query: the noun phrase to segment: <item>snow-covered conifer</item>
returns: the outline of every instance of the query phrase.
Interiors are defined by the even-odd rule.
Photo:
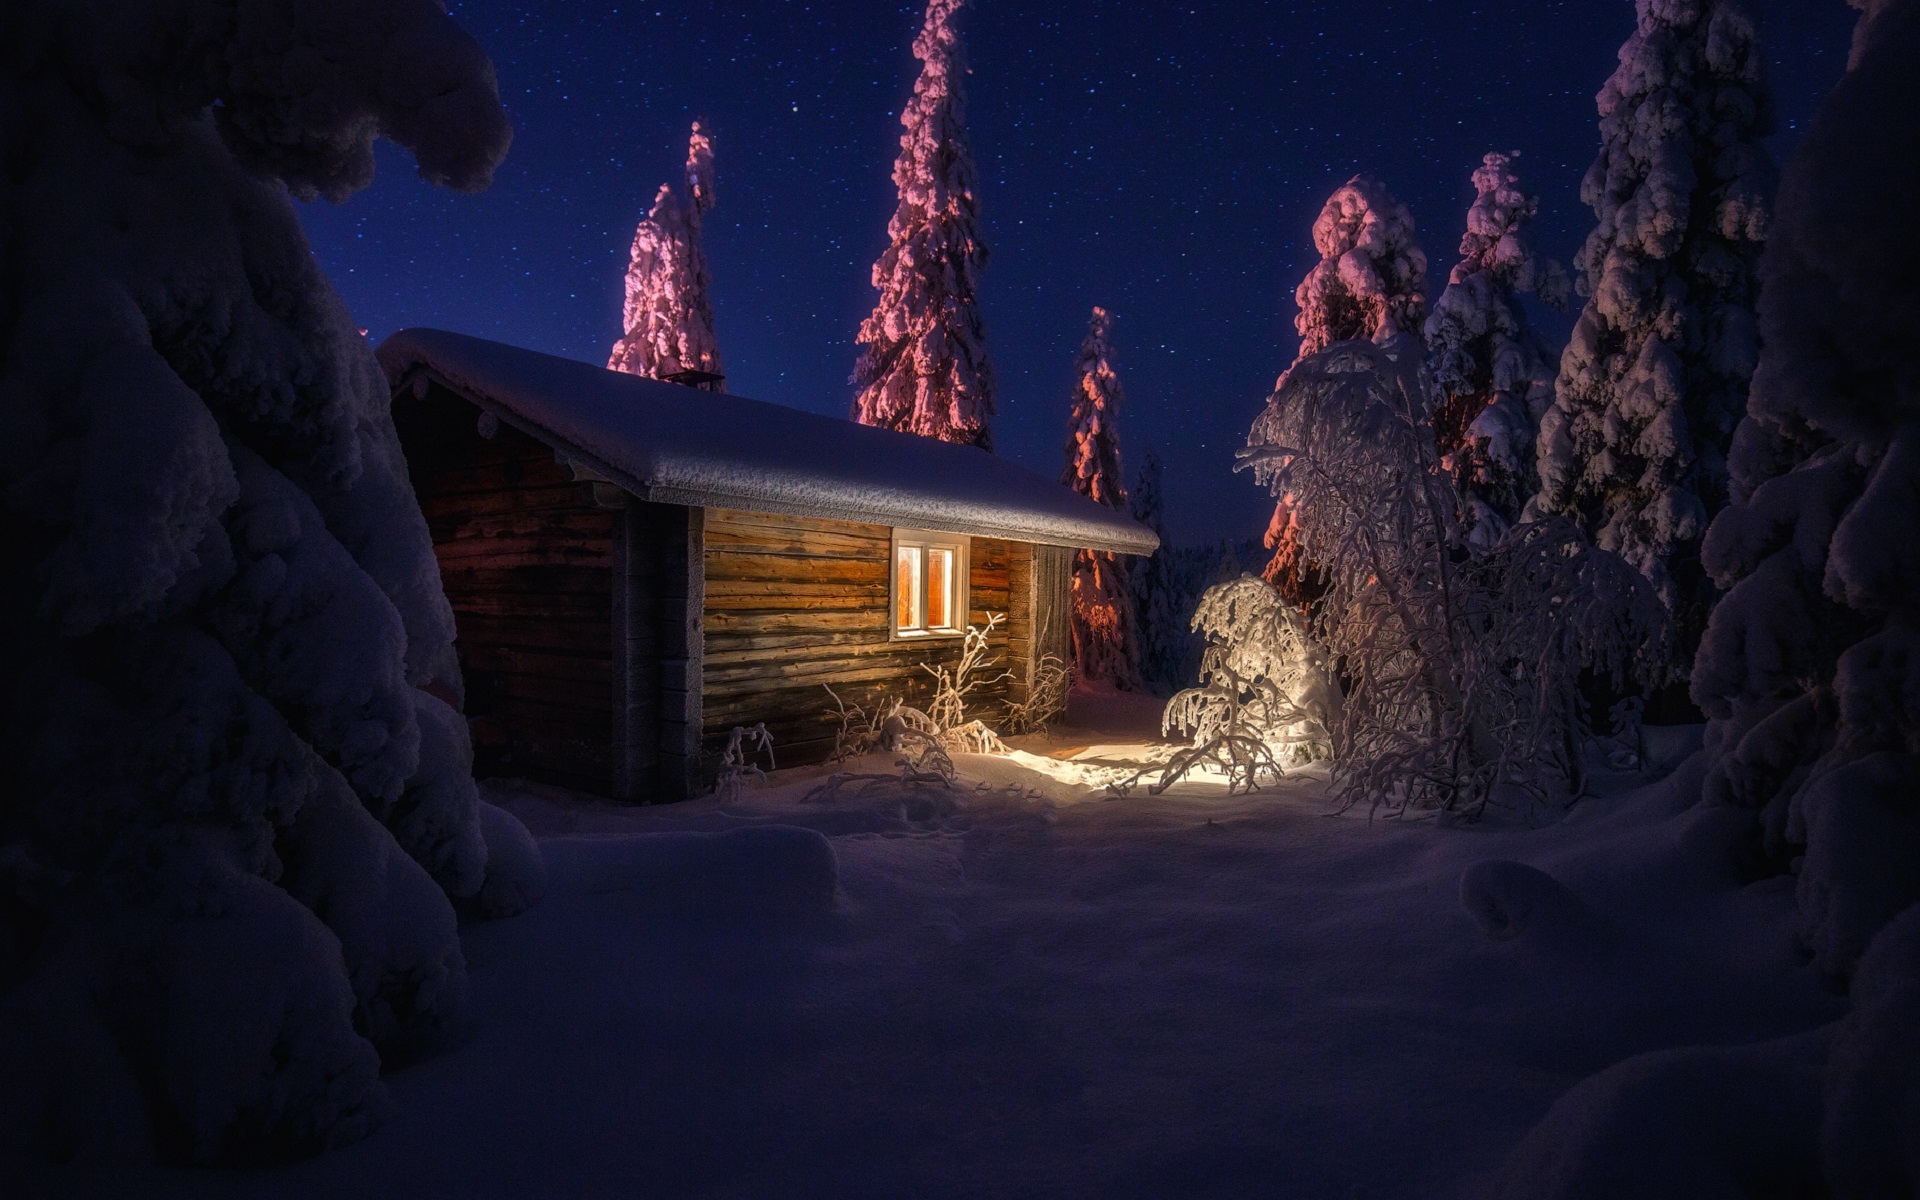
[[[1116,423],[1124,393],[1112,362],[1110,313],[1096,305],[1075,364],[1077,380],[1071,407],[1061,483],[1110,508],[1123,509],[1127,504]],[[1105,551],[1081,550],[1076,555],[1071,614],[1076,666],[1081,680],[1109,682],[1122,688],[1139,687],[1137,630],[1126,563]]]
[[[965,131],[962,80],[967,68],[953,20],[966,0],[929,0],[924,24],[912,52],[924,64],[901,122],[904,128],[893,174],[900,200],[888,227],[889,245],[873,266],[872,284],[880,294],[873,313],[862,323],[857,339],[862,351],[851,380],[858,388],[852,418],[863,423],[991,449],[992,379],[977,297],[977,275],[988,258],[979,227],[975,166]]]
[[[1476,191],[1460,246],[1461,257],[1424,327],[1440,402],[1433,416],[1438,444],[1468,510],[1468,539],[1479,548],[1489,548],[1518,517],[1539,486],[1535,465],[1535,432],[1552,398],[1558,354],[1530,324],[1517,297],[1532,293],[1553,308],[1565,306],[1570,282],[1558,263],[1535,254],[1529,227],[1539,202],[1523,191],[1513,165],[1515,153],[1487,153],[1472,178]]]
[[[0,57],[0,130],[10,154],[0,189],[6,234],[0,268],[0,663],[0,1153],[214,1160],[307,1152],[361,1136],[381,1114],[380,1052],[445,1024],[464,994],[465,971],[450,895],[484,911],[491,897],[530,896],[535,880],[498,880],[502,862],[537,872],[537,855],[488,855],[513,820],[484,818],[471,773],[452,620],[371,349],[318,269],[287,196],[343,198],[372,179],[376,135],[407,146],[428,181],[472,191],[487,184],[511,137],[488,60],[432,0],[126,0],[107,6],[25,0],[9,5]]]
[[[1677,617],[1682,655],[1691,654],[1714,595],[1698,565],[1699,540],[1727,497],[1726,448],[1743,410],[1756,359],[1756,267],[1768,228],[1774,169],[1762,141],[1772,122],[1755,26],[1740,0],[1637,0],[1638,27],[1619,52],[1619,67],[1598,95],[1602,148],[1581,190],[1600,221],[1575,259],[1586,304],[1561,360],[1555,400],[1542,421],[1537,448],[1541,510],[1571,515],[1601,544],[1640,568]]]
[[[1142,457],[1128,501],[1133,518],[1154,531],[1162,544],[1152,555],[1132,563],[1127,577],[1135,616],[1139,672],[1145,687],[1160,694],[1170,694],[1186,682],[1184,675],[1191,632],[1182,614],[1178,586],[1172,563],[1174,552],[1167,542],[1164,526],[1162,492],[1162,464],[1150,448]]]
[[[690,136],[684,190],[663,183],[648,216],[636,227],[625,284],[624,333],[614,346],[607,365],[611,369],[659,379],[690,371],[723,375],[709,295],[710,277],[702,245],[703,218],[716,202],[711,138],[696,120]],[[725,390],[719,380],[702,384],[714,390]]]
[[[1295,363],[1337,342],[1364,338],[1382,342],[1400,334],[1419,332],[1426,317],[1426,255],[1418,244],[1410,211],[1376,179],[1359,174],[1331,194],[1313,226],[1313,240],[1321,259],[1296,289],[1296,328],[1302,340]],[[1310,565],[1300,558],[1298,516],[1289,495],[1280,493],[1264,542],[1274,553],[1262,575],[1287,598],[1299,604],[1311,598],[1316,589]],[[1278,395],[1288,376],[1284,371],[1274,387]]]
[[[1117,414],[1125,396],[1113,365],[1110,339],[1111,317],[1106,309],[1096,306],[1092,311],[1088,331],[1075,360],[1076,386],[1071,406],[1065,451],[1067,460],[1060,481],[1081,494],[1112,508],[1123,508],[1126,501],[1116,423]]]
[[[1920,2],[1893,0],[1862,17],[1851,69],[1827,101],[1783,173],[1775,231],[1762,266],[1761,355],[1746,416],[1733,437],[1730,505],[1715,519],[1704,542],[1703,563],[1726,594],[1712,615],[1692,672],[1692,695],[1709,717],[1707,799],[1753,808],[1779,865],[1800,857],[1798,892],[1806,939],[1820,968],[1849,973],[1877,929],[1920,898],[1920,825],[1914,814],[1915,779],[1920,777],[1920,551],[1920,233],[1912,209],[1920,178]]]

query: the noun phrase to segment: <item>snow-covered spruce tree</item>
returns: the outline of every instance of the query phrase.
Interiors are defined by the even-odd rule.
[[[1781,864],[1802,856],[1797,885],[1807,941],[1822,969],[1848,974],[1874,932],[1920,895],[1920,558],[1920,230],[1914,223],[1912,198],[1920,189],[1920,3],[1903,0],[1863,16],[1851,67],[1802,140],[1783,177],[1775,232],[1763,264],[1760,321],[1764,350],[1731,456],[1732,504],[1716,518],[1705,541],[1704,563],[1726,595],[1713,613],[1691,676],[1693,696],[1710,718],[1708,799],[1758,810],[1767,847]]]
[[[1503,787],[1518,788],[1538,799],[1579,788],[1586,726],[1578,685],[1583,669],[1614,678],[1648,675],[1666,651],[1664,613],[1646,581],[1617,557],[1593,547],[1568,520],[1556,518],[1521,524],[1484,555],[1461,555],[1460,499],[1442,465],[1431,422],[1433,402],[1419,339],[1404,334],[1384,342],[1341,341],[1297,363],[1251,431],[1243,460],[1276,495],[1292,495],[1301,552],[1314,564],[1323,589],[1313,605],[1310,630],[1345,682],[1345,700],[1331,729],[1336,783],[1347,800],[1391,808],[1436,807],[1476,812]]]
[[[636,227],[625,285],[623,335],[614,345],[607,364],[610,369],[660,379],[690,371],[723,375],[709,295],[710,277],[701,241],[704,214],[716,204],[711,138],[697,121],[692,125],[683,191],[670,184],[661,185],[649,215]],[[725,390],[718,380],[700,386]]]
[[[1296,327],[1301,339],[1296,363],[1336,342],[1360,339],[1383,341],[1400,334],[1419,332],[1426,315],[1426,256],[1418,245],[1411,213],[1378,180],[1359,174],[1329,196],[1313,227],[1313,240],[1322,259],[1296,288]],[[1300,555],[1298,518],[1292,498],[1281,492],[1264,542],[1274,553],[1262,576],[1296,604],[1310,600],[1318,588],[1310,566]],[[1284,371],[1274,386],[1277,395],[1288,379]]]
[[[1140,676],[1147,689],[1163,696],[1179,689],[1185,681],[1184,671],[1191,634],[1184,619],[1173,567],[1173,552],[1167,543],[1164,527],[1162,493],[1162,464],[1150,448],[1142,456],[1129,499],[1130,515],[1160,536],[1161,544],[1152,555],[1131,565],[1127,578],[1135,616]]]
[[[1075,363],[1077,381],[1071,406],[1061,483],[1110,508],[1124,509],[1127,503],[1116,424],[1124,393],[1112,362],[1110,313],[1096,305]],[[1104,682],[1125,690],[1139,689],[1137,629],[1127,567],[1115,554],[1083,549],[1076,554],[1070,611],[1075,666],[1079,680]]]
[[[1535,433],[1552,397],[1558,354],[1529,323],[1517,297],[1533,293],[1552,308],[1565,307],[1570,284],[1562,266],[1535,253],[1529,227],[1538,207],[1538,200],[1524,193],[1512,164],[1518,153],[1487,153],[1472,178],[1476,191],[1460,246],[1461,258],[1424,326],[1439,403],[1433,416],[1438,445],[1465,504],[1469,540],[1479,548],[1490,548],[1514,522],[1539,488],[1535,462]]]
[[[318,269],[287,195],[340,200],[372,179],[376,135],[410,148],[426,180],[469,191],[484,186],[511,139],[488,60],[432,0],[132,0],[105,6],[16,0],[0,14],[0,116],[9,165],[0,187],[0,805],[0,1158],[246,1160],[308,1152],[364,1135],[384,1109],[379,1055],[441,1028],[463,998],[465,971],[450,896],[485,914],[523,907],[538,884],[538,856],[523,828],[475,795],[450,614],[371,350]]]
[[[852,414],[855,421],[991,450],[992,378],[977,300],[977,276],[988,258],[979,227],[975,166],[965,131],[962,79],[967,69],[954,21],[965,0],[929,0],[924,25],[912,48],[923,67],[901,121],[904,128],[893,174],[900,202],[889,224],[889,245],[873,267],[872,282],[880,297],[856,336],[862,351],[851,380],[859,388]]]
[[[1602,150],[1583,182],[1582,195],[1600,220],[1576,258],[1581,293],[1589,298],[1562,357],[1554,402],[1542,421],[1538,445],[1541,510],[1572,516],[1603,547],[1620,554],[1645,574],[1677,618],[1680,663],[1693,653],[1715,595],[1698,562],[1700,539],[1727,496],[1726,450],[1744,408],[1758,350],[1756,331],[1757,264],[1768,229],[1774,169],[1762,141],[1772,123],[1756,29],[1740,0],[1637,0],[1638,27],[1619,52],[1619,67],[1598,95]]]

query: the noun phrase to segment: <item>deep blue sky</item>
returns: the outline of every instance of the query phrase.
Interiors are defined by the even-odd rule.
[[[1121,429],[1129,469],[1150,444],[1167,464],[1168,531],[1176,541],[1258,533],[1271,506],[1231,458],[1294,346],[1292,290],[1314,261],[1309,228],[1328,192],[1359,170],[1378,174],[1412,209],[1438,285],[1451,265],[1480,154],[1519,148],[1522,172],[1544,201],[1537,234],[1544,249],[1567,263],[1593,221],[1577,190],[1598,143],[1593,101],[1634,21],[1632,0],[1129,0],[978,0],[962,21],[973,69],[968,100],[990,259],[981,295],[999,387],[999,453],[1053,475],[1059,470],[1072,359],[1093,303],[1115,312],[1118,367],[1129,398]],[[445,327],[600,363],[620,331],[621,287],[631,232],[662,181],[678,178],[689,120],[700,116],[715,134],[719,205],[706,226],[718,332],[732,392],[845,416],[856,327],[873,303],[868,270],[885,242],[900,112],[918,66],[908,50],[923,8],[899,3],[462,0],[451,11],[492,56],[517,134],[490,192],[460,197],[421,185],[403,155],[383,147],[378,182],[343,206],[310,205],[302,212],[319,260],[375,340],[408,324]],[[1783,153],[1843,67],[1852,11],[1840,0],[1752,0],[1766,27]]]

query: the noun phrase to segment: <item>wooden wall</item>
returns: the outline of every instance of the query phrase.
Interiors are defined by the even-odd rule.
[[[868,702],[883,691],[923,705],[932,690],[922,662],[950,663],[959,656],[960,638],[891,640],[887,606],[891,530],[886,526],[710,509],[705,517],[704,698],[705,747],[718,752],[734,725],[768,724],[781,767],[824,760],[831,753],[837,722],[827,684],[849,702]],[[993,639],[993,654],[1025,684],[1026,656],[1033,646],[1031,545],[975,537],[971,540],[970,622],[984,625],[989,611],[1008,615]],[[995,724],[1005,703],[1017,693],[1005,683],[975,691],[971,713]]]
[[[477,432],[478,410],[469,402],[435,386],[423,399],[403,393],[393,411],[457,625],[457,637],[479,776],[518,775],[610,795],[614,784],[612,741],[612,623],[615,511],[596,506],[549,447],[503,424],[489,440]]]

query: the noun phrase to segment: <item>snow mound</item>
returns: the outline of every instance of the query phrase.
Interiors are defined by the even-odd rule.
[[[1854,1011],[1841,1023],[1833,1045],[1825,1089],[1825,1118],[1820,1140],[1829,1185],[1836,1200],[1920,1196],[1920,905],[1915,905],[1878,935],[1862,960],[1853,983]]]
[[[547,885],[546,867],[538,846],[524,825],[511,812],[481,800],[479,804],[479,828],[487,849],[486,877],[473,903],[479,915],[487,917],[513,916],[533,906],[543,895]]]
[[[838,868],[833,848],[826,836],[814,830],[768,823],[721,832],[658,833],[621,839],[559,839],[546,842],[543,848],[553,870],[571,892],[627,894],[641,909],[706,914],[794,915],[827,912],[834,907],[838,886]]]
[[[1493,859],[1472,865],[1460,876],[1460,902],[1490,938],[1503,942],[1526,935],[1531,940],[1567,941],[1591,934],[1595,927],[1594,915],[1576,895],[1548,873],[1523,863]]]
[[[1818,1128],[1821,1062],[1827,1035],[1819,1030],[1757,1047],[1690,1047],[1635,1056],[1583,1082],[1563,1096],[1513,1152],[1493,1194],[1501,1200],[1620,1200],[1625,1197],[1686,1197],[1690,1200],[1749,1200],[1756,1196],[1818,1195],[1819,1166],[1813,1131]]]

